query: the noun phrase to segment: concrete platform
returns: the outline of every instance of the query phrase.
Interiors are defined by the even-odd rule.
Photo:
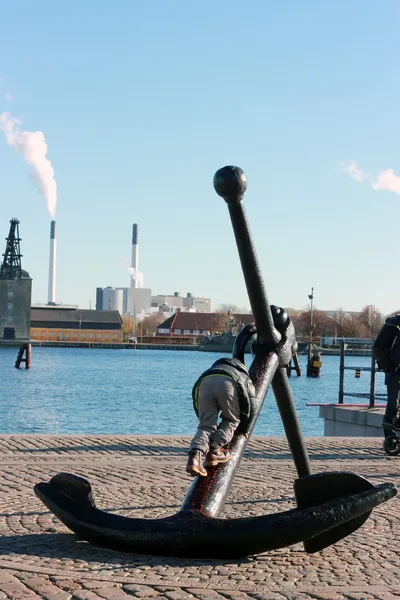
[[[173,559],[115,552],[91,546],[76,539],[40,502],[33,493],[33,485],[63,470],[90,478],[98,507],[127,516],[157,517],[175,513],[181,504],[191,481],[184,471],[188,438],[179,437],[115,436],[34,436],[2,435],[0,441],[0,597],[13,599],[82,600],[136,598],[166,598],[170,600],[245,600],[298,600],[387,599],[400,597],[400,505],[397,497],[375,509],[363,527],[346,539],[320,553],[307,556],[301,544],[239,561]],[[285,510],[294,507],[292,482],[296,476],[285,438],[257,437],[251,441],[225,507],[224,516],[257,515]],[[400,457],[389,458],[383,452],[380,439],[325,437],[307,439],[314,472],[330,470],[351,470],[367,477],[373,483],[388,482],[400,483]]]
[[[354,437],[376,437],[383,438],[384,435],[382,425],[385,408],[351,407],[344,404],[340,406],[336,405],[320,406],[319,416],[324,419],[324,436]]]

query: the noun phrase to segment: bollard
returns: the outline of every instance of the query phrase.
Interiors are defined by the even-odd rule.
[[[21,363],[25,363],[25,369],[29,369],[31,365],[31,344],[29,343],[22,343],[18,352],[17,358],[15,364],[15,368],[20,368]]]
[[[307,370],[306,375],[309,377],[320,377],[320,372],[322,364],[321,358],[321,354],[316,352],[314,352],[308,360],[307,363]]]

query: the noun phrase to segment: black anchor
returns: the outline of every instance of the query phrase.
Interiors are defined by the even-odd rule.
[[[86,479],[60,472],[48,482],[35,485],[35,493],[54,515],[82,539],[100,546],[137,553],[183,557],[237,558],[303,542],[305,550],[310,553],[318,551],[338,541],[358,529],[367,519],[373,508],[395,496],[398,489],[390,483],[375,486],[362,477],[350,472],[331,472],[311,475],[307,451],[300,427],[285,368],[296,349],[294,328],[284,309],[269,305],[243,205],[243,196],[247,186],[246,176],[240,168],[229,166],[218,170],[214,178],[215,191],[227,202],[255,323],[244,328],[237,338],[233,354],[244,361],[244,350],[251,337],[256,334],[256,340],[253,344],[254,356],[249,372],[256,389],[256,407],[245,431],[234,436],[230,446],[232,456],[230,461],[209,470],[209,476],[195,479],[178,513],[169,517],[158,519],[129,518],[105,512],[95,507],[90,484]],[[297,507],[284,512],[270,515],[224,519],[218,517],[250,436],[255,425],[268,389],[271,383],[298,475],[294,485]]]

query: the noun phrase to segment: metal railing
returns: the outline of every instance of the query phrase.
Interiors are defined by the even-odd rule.
[[[371,366],[367,367],[345,366],[345,342],[341,339],[340,348],[340,367],[339,390],[339,394],[338,403],[343,405],[345,396],[357,398],[364,398],[369,399],[369,408],[375,407],[375,398],[387,399],[387,395],[375,392],[376,374],[378,372],[382,372],[377,366],[375,359],[371,351]],[[370,372],[370,380],[369,393],[344,392],[344,374],[345,370],[359,371],[359,372],[363,371]],[[352,345],[356,343],[352,341]]]

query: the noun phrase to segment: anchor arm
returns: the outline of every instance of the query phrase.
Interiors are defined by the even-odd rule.
[[[40,483],[35,486],[35,493],[56,516],[79,537],[96,545],[119,550],[166,556],[201,558],[237,558],[286,546],[333,531],[339,526],[345,525],[348,520],[360,518],[366,512],[395,495],[394,487],[384,483],[373,490],[365,490],[341,501],[329,502],[315,506],[289,510],[282,513],[232,519],[210,518],[197,511],[179,512],[173,516],[159,519],[147,519],[129,518],[99,510],[84,499],[79,491],[80,484],[86,493],[90,493],[90,484],[86,480],[67,474],[57,474],[49,483]]]

